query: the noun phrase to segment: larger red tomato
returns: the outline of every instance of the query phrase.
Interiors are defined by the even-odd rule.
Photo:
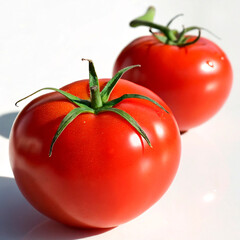
[[[141,68],[126,73],[125,78],[133,82],[137,83],[150,89],[160,96],[172,110],[181,131],[185,131],[198,125],[206,121],[214,115],[222,106],[229,94],[232,84],[232,70],[231,65],[226,55],[216,44],[209,40],[202,37],[196,42],[190,45],[179,44],[175,41],[170,44],[161,42],[156,36],[151,35],[138,38],[130,43],[122,50],[115,63],[113,73],[128,65],[136,64],[140,64]],[[186,43],[196,40],[196,36],[185,36]],[[166,29],[175,36],[174,32],[163,26],[163,30]],[[144,22],[144,24],[151,26],[152,22]]]
[[[43,95],[30,102],[21,112],[14,123],[10,138],[10,156],[11,164],[17,184],[24,195],[34,207],[44,214],[54,219],[69,225],[81,227],[94,227],[103,228],[116,226],[130,220],[143,212],[158,200],[168,188],[174,177],[178,167],[180,155],[180,138],[177,126],[173,116],[152,103],[142,99],[126,99],[116,105],[117,109],[123,110],[131,115],[147,134],[151,142],[152,148],[147,143],[133,127],[124,119],[113,112],[105,112],[97,114],[89,113],[81,114],[72,121],[60,135],[54,146],[51,158],[48,154],[52,139],[58,128],[61,121],[71,110],[75,109],[76,105],[70,102],[60,94],[55,92]],[[110,96],[110,100],[117,98],[127,93],[135,93],[145,95],[157,101],[170,111],[164,102],[148,89],[121,79]],[[69,84],[61,89],[83,99],[90,100],[88,80],[83,80]],[[103,78],[100,82],[101,90],[108,80]]]

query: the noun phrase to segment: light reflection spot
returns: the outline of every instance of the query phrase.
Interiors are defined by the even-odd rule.
[[[150,160],[148,159],[143,159],[143,161],[141,163],[141,169],[142,173],[146,173],[150,171],[148,170],[150,170],[152,165]]]
[[[163,127],[159,124],[156,124],[155,126],[155,130],[158,136],[159,137],[163,137],[164,135],[164,131]]]
[[[130,137],[130,142],[133,147],[141,147],[141,141],[138,135],[134,133],[135,134],[131,134]]]
[[[203,63],[202,62],[201,69],[201,70],[207,73],[210,72],[214,71],[216,69],[216,65],[213,65],[215,64],[211,61],[207,61]]]
[[[217,86],[216,82],[211,82],[213,83],[209,83],[206,87],[206,91],[211,91],[216,89],[217,87]]]
[[[212,61],[207,61],[206,63],[211,67],[213,68],[214,66]]]

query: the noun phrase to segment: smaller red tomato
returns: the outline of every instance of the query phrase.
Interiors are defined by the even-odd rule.
[[[130,25],[135,26],[145,25],[159,30],[164,34],[153,33],[149,36],[140,37],[130,43],[122,50],[115,63],[113,72],[114,74],[120,69],[128,65],[136,64],[140,64],[141,68],[134,70],[136,71],[126,73],[126,79],[146,87],[158,94],[168,105],[171,109],[177,121],[180,130],[185,131],[201,124],[209,119],[218,112],[226,100],[231,90],[233,74],[230,62],[224,52],[216,44],[209,40],[200,36],[201,29],[197,27],[186,28],[180,34],[175,30],[170,30],[168,27],[172,21],[166,27],[156,24],[149,20],[149,13],[153,17],[154,11],[151,7],[144,16],[132,21]],[[194,29],[198,29],[199,33],[198,37],[183,34]]]

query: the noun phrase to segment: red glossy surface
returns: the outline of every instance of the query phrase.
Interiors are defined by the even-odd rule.
[[[140,64],[141,68],[134,69],[133,71],[129,71],[124,75],[125,79],[132,81],[148,88],[160,96],[172,110],[181,131],[185,131],[198,125],[206,121],[214,115],[222,106],[229,94],[232,84],[232,71],[230,63],[224,52],[214,43],[204,38],[202,38],[194,44],[184,47],[171,46],[162,44],[154,36],[145,36],[137,39],[132,42],[122,50],[116,61],[114,68],[114,74],[120,69],[129,65]],[[193,37],[188,40],[193,40]]]
[[[134,99],[124,100],[115,107],[123,110],[132,115],[147,134],[152,144],[152,149],[147,144],[134,129],[123,119],[114,113],[88,114],[79,115],[62,133],[55,144],[51,158],[47,157],[52,139],[63,117],[75,106],[58,93],[49,93],[38,98],[29,103],[22,111],[17,118],[12,129],[10,137],[10,160],[16,181],[22,193],[34,207],[44,214],[66,224],[81,227],[96,227],[103,228],[116,226],[130,220],[143,212],[158,200],[168,188],[174,177],[178,167],[180,155],[180,137],[176,122],[171,113],[168,114],[153,104],[145,100]],[[126,93],[136,93],[151,97],[168,109],[165,103],[149,90],[125,80],[120,80],[111,95],[111,99],[116,98]],[[88,82],[84,80],[67,85],[62,89],[84,99],[89,99]],[[100,80],[101,87],[107,80]]]

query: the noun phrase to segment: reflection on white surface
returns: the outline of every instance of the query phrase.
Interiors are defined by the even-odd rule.
[[[203,201],[207,203],[214,201],[216,198],[216,190],[213,191],[208,193],[206,193],[203,197]]]
[[[134,133],[130,135],[130,142],[133,147],[141,147],[142,144],[140,139],[138,135]]]

